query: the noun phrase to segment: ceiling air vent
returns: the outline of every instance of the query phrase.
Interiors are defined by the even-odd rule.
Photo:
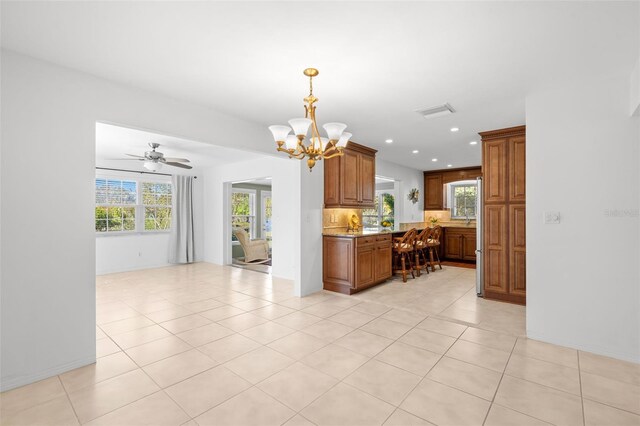
[[[429,119],[443,116],[455,113],[455,109],[448,103],[445,104],[428,108],[422,109],[417,110],[416,112],[423,116],[425,119]]]

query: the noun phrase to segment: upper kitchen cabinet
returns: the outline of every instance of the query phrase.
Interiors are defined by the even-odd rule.
[[[482,176],[482,172],[481,167],[466,167],[468,168],[451,169],[432,171],[424,171],[424,210],[444,210],[444,185],[450,183],[460,181],[476,179],[478,177]]]
[[[350,141],[344,151],[344,155],[325,160],[324,169],[324,203],[326,208],[337,208],[341,207],[358,208],[369,208],[374,207],[375,197],[375,158],[377,151]]]

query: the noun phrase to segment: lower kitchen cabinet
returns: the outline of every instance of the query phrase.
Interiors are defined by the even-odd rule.
[[[477,237],[475,228],[464,228],[446,227],[443,232],[443,258],[451,260],[459,260],[476,261],[476,252],[475,254]]]
[[[323,236],[323,289],[348,294],[352,294],[388,279],[392,276],[392,242],[390,233],[385,235],[359,236]]]

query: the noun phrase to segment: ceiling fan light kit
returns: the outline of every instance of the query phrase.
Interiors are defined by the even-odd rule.
[[[313,94],[312,79],[320,73],[316,68],[306,68],[303,73],[310,79],[310,91],[308,96],[304,98],[305,117],[288,120],[290,126],[278,125],[269,126],[277,146],[277,151],[284,152],[291,158],[302,159],[306,158],[310,172],[317,161],[343,155],[344,150],[352,134],[344,131],[348,125],[341,123],[327,123],[322,126],[327,134],[326,138],[319,135],[315,114],[316,106],[313,104],[319,100]],[[312,136],[305,142],[310,127]],[[289,134],[292,130],[294,134]]]

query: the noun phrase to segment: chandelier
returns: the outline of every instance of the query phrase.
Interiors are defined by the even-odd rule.
[[[317,161],[343,155],[343,151],[352,134],[344,131],[348,125],[341,123],[327,123],[322,126],[327,133],[327,137],[321,137],[317,127],[315,114],[316,106],[313,104],[319,100],[313,94],[313,78],[319,74],[318,69],[308,68],[302,73],[310,79],[309,85],[310,89],[309,95],[304,98],[305,118],[295,118],[288,121],[290,126],[274,125],[269,127],[277,144],[277,151],[288,153],[290,158],[303,159],[308,156],[307,163],[310,172]],[[311,134],[307,142],[306,138],[310,127]],[[293,135],[289,133],[293,130]]]

